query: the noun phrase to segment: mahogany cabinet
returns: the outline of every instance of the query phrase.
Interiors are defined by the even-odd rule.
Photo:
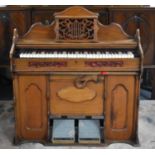
[[[17,76],[14,80],[14,86],[15,98],[16,106],[15,104],[16,124],[16,134],[20,140],[24,139],[25,140],[43,140],[47,139],[48,129],[48,115],[47,111],[46,88],[47,82],[46,77],[42,76],[28,75],[20,75],[22,76]]]
[[[53,145],[59,144],[63,145],[68,144],[76,145],[87,144],[98,144],[102,145],[117,142],[126,142],[132,144],[137,144],[137,117],[138,113],[140,76],[141,76],[143,64],[143,51],[141,47],[139,30],[137,30],[135,37],[132,38],[125,33],[120,25],[116,23],[109,25],[102,25],[98,20],[98,14],[90,11],[83,7],[77,6],[72,6],[61,12],[55,14],[55,22],[48,26],[44,26],[40,23],[33,24],[27,33],[23,37],[19,37],[17,30],[14,28],[14,37],[12,47],[10,51],[10,58],[14,84],[16,124],[16,141],[24,141],[24,140],[41,142]]]
[[[75,90],[72,79],[78,78],[75,76],[67,76],[59,75],[61,76],[37,75],[22,75],[16,75],[14,79],[15,106],[16,120],[16,144],[18,141],[27,140],[44,142],[49,140],[50,122],[49,118],[59,116],[90,116],[94,116],[105,117],[104,123],[104,127],[102,130],[103,138],[106,143],[110,143],[114,141],[123,141],[128,142],[132,144],[137,142],[137,137],[135,137],[137,130],[137,111],[139,99],[138,97],[139,95],[139,76],[135,75],[109,75],[102,77],[99,83],[90,82],[88,85],[88,90],[85,88]],[[92,96],[92,91],[96,92],[96,97],[89,98]],[[84,97],[77,97],[77,101],[74,93],[79,94]],[[88,99],[88,102],[85,102],[85,99]],[[80,92],[73,92],[78,91]]]

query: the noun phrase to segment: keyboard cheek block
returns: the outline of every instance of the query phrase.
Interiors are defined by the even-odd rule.
[[[115,142],[119,142],[128,143],[134,145],[138,143],[138,137],[137,133],[138,125],[138,110],[141,76],[143,68],[143,51],[140,40],[140,33],[138,29],[133,37],[128,35],[119,24],[115,23],[108,25],[104,25],[98,21],[98,14],[90,11],[83,7],[79,6],[72,6],[63,11],[54,14],[55,20],[49,25],[43,25],[39,23],[34,23],[23,37],[19,36],[17,28],[14,30],[12,46],[10,52],[10,61],[13,80],[15,119],[15,136],[14,140],[15,144],[19,144],[23,142],[38,142],[50,145],[88,145],[103,146]]]

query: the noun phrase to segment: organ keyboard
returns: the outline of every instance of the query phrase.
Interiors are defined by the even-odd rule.
[[[113,23],[109,25],[102,25],[98,20],[98,14],[89,11],[82,7],[74,6],[55,14],[55,20],[49,25],[43,25],[39,23],[34,24],[24,36],[19,37],[17,29],[14,30],[13,42],[10,52],[11,67],[13,75],[13,80],[16,124],[16,129],[15,142],[28,141],[48,142],[50,144],[100,144],[116,142],[126,142],[132,144],[137,143],[137,129],[138,113],[139,93],[140,79],[142,71],[143,57],[143,51],[141,47],[139,30],[137,30],[136,35],[132,37],[126,34],[120,25]],[[86,131],[90,128],[90,132]],[[63,126],[65,130],[62,130]]]
[[[65,50],[54,50],[32,49],[20,49],[18,53],[18,57],[21,58],[52,58],[59,59],[57,58],[72,59],[72,58],[79,59],[83,58],[90,59],[98,59],[119,58],[132,58],[136,57],[134,55],[135,52],[130,50],[113,50],[115,51],[109,50],[111,51],[105,50],[94,50],[90,49],[86,50],[74,50],[68,51],[67,49]]]

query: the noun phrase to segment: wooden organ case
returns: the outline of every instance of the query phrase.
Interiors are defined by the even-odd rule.
[[[28,32],[23,37],[19,37],[17,30],[15,28],[14,33],[12,47],[10,51],[11,67],[13,75],[14,98],[16,127],[15,142],[27,141],[46,142],[53,144],[102,144],[116,142],[126,142],[132,144],[137,143],[137,126],[139,98],[140,78],[142,70],[143,58],[143,53],[140,42],[139,30],[138,29],[134,37],[128,36],[123,30],[120,25],[113,23],[109,25],[102,25],[98,20],[98,14],[91,12],[80,6],[74,6],[55,14],[55,21],[49,25],[43,25],[39,23],[32,25]]]

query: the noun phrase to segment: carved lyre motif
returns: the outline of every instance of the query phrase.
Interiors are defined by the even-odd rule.
[[[92,19],[87,19],[89,18],[83,19],[69,19],[65,18],[67,19],[60,19],[59,22],[59,39],[62,40],[69,40],[67,39],[75,40],[73,39],[77,40],[81,40],[83,39],[90,40],[94,39],[94,20]]]
[[[56,26],[57,24],[56,31],[57,41],[79,41],[83,40],[88,41],[92,41],[96,40],[97,28],[97,20],[98,15],[87,10],[83,8],[77,6],[73,9],[79,12],[78,16],[77,14],[73,16],[73,10],[68,9],[63,12],[62,12],[55,14],[56,19]]]

